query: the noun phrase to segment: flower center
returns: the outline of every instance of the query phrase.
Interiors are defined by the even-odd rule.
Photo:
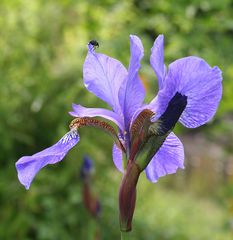
[[[187,97],[177,92],[174,96],[169,102],[167,107],[164,113],[154,122],[151,121],[151,117],[155,114],[148,109],[143,110],[138,116],[134,122],[130,130],[130,136],[131,144],[130,149],[129,162],[136,162],[142,171],[146,168],[152,158],[160,148],[165,140],[172,130],[179,119],[185,108],[187,104]]]

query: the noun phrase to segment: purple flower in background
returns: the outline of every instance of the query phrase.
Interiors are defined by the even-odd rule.
[[[92,161],[89,156],[85,155],[83,158],[83,163],[81,167],[80,174],[81,178],[84,180],[86,178],[90,177],[92,174],[94,170],[93,162]]]
[[[204,124],[210,120],[215,113],[222,95],[222,78],[220,69],[216,67],[211,68],[203,59],[194,56],[179,59],[170,64],[167,70],[164,64],[163,34],[159,36],[155,41],[151,52],[150,63],[158,79],[159,93],[149,104],[144,104],[145,91],[139,77],[140,62],[143,56],[143,47],[141,41],[137,36],[130,35],[130,47],[131,55],[128,70],[117,60],[100,53],[96,53],[92,45],[88,44],[88,52],[83,69],[84,84],[87,89],[101,99],[109,104],[112,110],[100,108],[87,108],[80,105],[73,104],[73,110],[70,114],[76,118],[70,125],[71,131],[64,136],[61,140],[51,147],[31,156],[22,157],[17,161],[16,166],[20,182],[28,189],[34,177],[41,168],[48,164],[53,164],[62,160],[69,150],[78,143],[79,139],[77,129],[84,126],[92,126],[100,128],[113,136],[115,143],[113,147],[113,159],[116,166],[120,171],[124,171],[122,160],[124,152],[127,160],[125,168],[131,163],[136,163],[139,173],[145,169],[147,177],[150,181],[155,182],[162,176],[176,172],[178,168],[184,168],[184,154],[183,145],[172,131],[177,121],[190,128],[194,128]],[[98,116],[110,120],[118,126],[118,133],[107,122],[94,119]]]
[[[95,186],[93,178],[92,179],[94,172],[94,166],[93,162],[89,156],[85,155],[83,158],[83,163],[80,170],[80,174],[82,183],[82,197],[84,205],[87,210],[93,217],[97,217],[100,215],[101,211],[101,205],[98,197],[95,190],[96,189]]]

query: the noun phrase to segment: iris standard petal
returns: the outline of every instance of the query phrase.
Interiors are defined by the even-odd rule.
[[[124,170],[123,169],[123,157],[122,150],[117,147],[115,143],[113,146],[112,153],[113,161],[118,170],[122,172],[122,174]]]
[[[164,63],[164,37],[163,35],[159,35],[156,39],[153,46],[151,50],[150,63],[158,79],[158,85],[159,89],[162,89],[165,76],[166,72],[166,67]]]
[[[62,160],[71,148],[75,146],[79,141],[79,136],[76,130],[72,130],[69,132],[60,139],[57,143],[50,147],[42,151],[31,156],[25,156],[20,158],[16,163],[16,167],[18,174],[18,178],[22,185],[24,185],[26,189],[29,189],[31,183],[35,176],[39,171],[40,169],[49,164],[54,164]]]
[[[143,47],[141,41],[138,37],[134,35],[130,35],[130,45],[131,55],[130,62],[128,70],[128,79],[122,83],[119,94],[119,98],[121,106],[122,107],[125,119],[125,124],[126,128],[128,128],[132,117],[136,110],[141,106],[145,96],[145,90],[142,83],[140,79],[139,80],[138,72],[140,68],[140,62],[143,56],[144,52]]]
[[[159,178],[168,174],[171,174],[176,172],[178,168],[184,168],[184,152],[183,145],[179,139],[174,133],[170,133],[163,144],[159,150],[154,156],[148,165],[145,171],[146,171],[147,178],[152,182],[157,182],[158,178]]]
[[[199,126],[205,123],[211,119],[215,113],[222,95],[222,77],[220,69],[216,67],[211,68],[203,59],[196,57],[187,57],[178,60],[174,62],[169,66],[169,70],[165,80],[163,89],[159,91],[158,96],[158,103],[157,116],[159,116],[164,112],[166,108],[168,103],[174,95],[178,92],[183,95],[187,96],[187,105],[179,120],[181,123],[187,127],[194,128]]]
[[[89,91],[93,93],[98,97],[108,103],[113,109],[113,110],[119,114],[121,113],[121,109],[119,104],[118,93],[122,82],[126,79],[127,75],[127,71],[125,67],[117,60],[107,56],[103,54],[95,53],[93,49],[89,49],[87,56],[84,63],[83,72],[84,82],[85,86]]]
[[[123,132],[124,130],[124,126],[123,119],[121,119],[119,115],[112,111],[107,109],[99,108],[87,108],[80,105],[74,104],[72,104],[73,112],[69,112],[69,114],[75,117],[94,117],[98,116],[110,120],[116,124]]]

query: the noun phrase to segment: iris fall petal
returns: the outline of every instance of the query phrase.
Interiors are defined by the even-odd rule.
[[[73,148],[79,141],[79,136],[77,132],[77,131],[72,130],[69,132],[60,139],[57,143],[50,147],[46,149],[31,156],[25,156],[20,158],[16,163],[16,167],[18,174],[18,178],[22,185],[24,185],[26,189],[29,189],[31,183],[37,173],[45,166],[49,164],[54,164],[62,160],[71,148]]]
[[[220,69],[216,67],[211,68],[203,59],[196,57],[187,57],[175,61],[169,66],[169,70],[165,80],[163,89],[159,91],[158,96],[158,109],[156,109],[157,115],[158,117],[163,113],[166,108],[168,103],[173,96],[178,92],[183,95],[187,96],[187,105],[184,111],[179,120],[183,125],[190,128],[194,128],[204,124],[212,118],[216,111],[220,100],[222,95],[222,78]]]
[[[172,174],[176,172],[178,168],[184,168],[184,152],[183,145],[179,139],[174,133],[170,133],[163,144],[159,150],[154,156],[148,165],[146,169],[146,174],[148,179],[152,182],[157,182],[158,178],[159,178],[168,174]]]

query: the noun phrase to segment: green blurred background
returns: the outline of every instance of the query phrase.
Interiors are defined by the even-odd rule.
[[[0,7],[0,231],[0,239],[6,240],[17,239],[23,240],[32,239],[58,240],[62,239],[94,239],[93,234],[99,229],[100,239],[119,239],[117,196],[121,175],[114,167],[111,157],[112,140],[106,134],[94,129],[84,129],[80,131],[81,141],[68,155],[65,160],[56,165],[47,167],[38,174],[28,192],[19,184],[14,164],[22,155],[30,155],[54,143],[67,131],[69,122],[73,119],[68,114],[72,102],[91,107],[106,107],[106,105],[85,89],[82,79],[82,67],[87,50],[85,45],[92,39],[97,39],[101,45],[98,50],[121,61],[127,66],[129,59],[129,34],[136,34],[143,40],[145,53],[140,74],[147,92],[147,101],[151,100],[157,91],[157,81],[149,63],[150,49],[155,38],[162,32],[165,36],[165,60],[167,64],[178,58],[190,55],[196,55],[206,59],[211,66],[218,65],[223,72],[224,83],[223,98],[213,121],[197,129],[185,129],[179,125],[174,129],[184,143],[186,155],[186,169],[175,174],[161,178],[157,184],[149,183],[143,175],[139,180],[137,205],[130,239],[158,240],[227,240],[233,239],[233,77],[233,0],[195,0],[191,1],[179,0],[174,1],[150,0],[102,0],[98,1],[88,0],[0,0]],[[83,206],[81,192],[82,184],[79,178],[79,172],[83,156],[86,152],[94,159],[96,170],[93,184],[95,192],[99,196],[102,206],[102,212],[98,221],[93,220]]]

